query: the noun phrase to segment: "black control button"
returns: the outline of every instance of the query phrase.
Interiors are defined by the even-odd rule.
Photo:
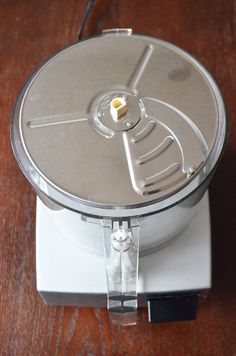
[[[155,297],[151,297],[148,301],[148,316],[149,322],[153,323],[170,322],[177,321],[192,320],[196,319],[197,311],[197,306],[198,298],[197,294],[175,294],[171,295],[163,295]]]

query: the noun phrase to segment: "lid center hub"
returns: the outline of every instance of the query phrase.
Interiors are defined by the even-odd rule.
[[[132,129],[139,121],[142,115],[141,105],[139,99],[134,92],[120,89],[121,90],[108,90],[99,94],[93,101],[90,110],[90,121],[97,131],[107,138],[112,137],[118,132],[123,132]]]

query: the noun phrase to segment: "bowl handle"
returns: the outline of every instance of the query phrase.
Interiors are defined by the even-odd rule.
[[[138,268],[139,262],[139,237],[140,227],[137,219],[132,219],[124,220],[103,220],[102,223],[104,231],[104,249],[106,266],[107,284],[108,291],[107,296],[107,306],[113,323],[123,325],[131,325],[136,324],[138,302],[137,297]]]

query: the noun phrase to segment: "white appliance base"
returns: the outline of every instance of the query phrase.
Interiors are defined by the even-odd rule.
[[[61,234],[50,218],[47,207],[37,198],[36,246],[37,289],[47,304],[101,307],[106,306],[106,276],[104,258],[78,248]],[[138,289],[140,306],[147,305],[147,298],[165,294],[188,292],[198,292],[208,290],[211,286],[211,243],[208,193],[207,192],[199,203],[197,215],[184,232],[175,240],[155,253],[140,257]]]

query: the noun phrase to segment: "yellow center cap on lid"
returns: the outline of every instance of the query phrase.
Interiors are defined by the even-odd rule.
[[[118,122],[127,111],[128,109],[127,103],[125,99],[120,97],[113,98],[110,104],[110,112],[112,117],[114,121]]]

